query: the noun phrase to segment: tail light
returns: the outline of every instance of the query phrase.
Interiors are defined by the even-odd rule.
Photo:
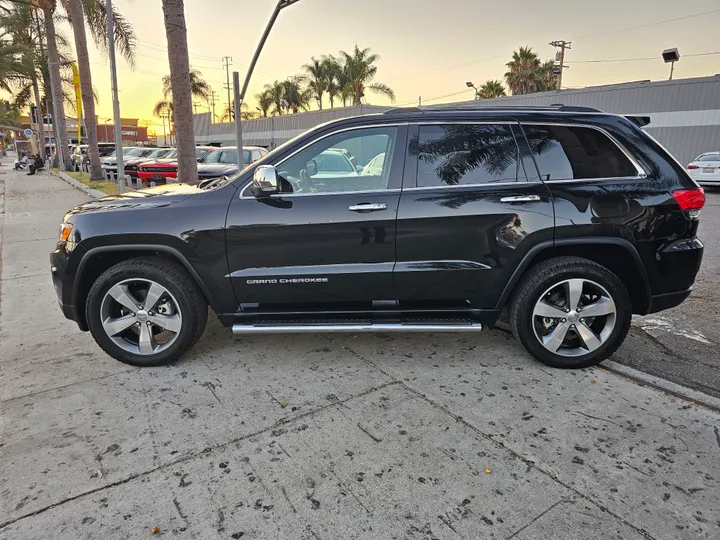
[[[673,196],[681,210],[685,211],[691,219],[697,219],[701,210],[705,203],[705,194],[703,188],[697,188],[695,189],[673,191]]]
[[[691,165],[693,164],[687,166],[689,167],[686,167],[690,170],[694,170],[700,168],[696,165]]]

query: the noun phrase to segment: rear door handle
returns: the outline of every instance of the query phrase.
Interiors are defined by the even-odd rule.
[[[387,209],[387,204],[381,203],[377,204],[365,203],[360,203],[362,204],[354,205],[349,207],[349,211],[358,212],[364,212],[381,211]]]
[[[537,202],[541,200],[540,196],[536,195],[521,195],[519,196],[515,196],[505,197],[500,200],[501,202],[506,203],[532,202]]]

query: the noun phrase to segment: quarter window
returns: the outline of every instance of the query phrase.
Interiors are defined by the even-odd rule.
[[[387,189],[390,181],[390,167],[397,137],[397,127],[380,127],[353,130],[337,133],[319,140],[277,165],[282,193],[340,193],[350,191],[374,191]]]
[[[619,147],[602,132],[592,128],[549,125],[524,125],[523,128],[527,137],[529,145],[542,179],[546,181],[561,180],[632,177],[637,175],[637,169]]]
[[[418,159],[417,187],[489,184],[525,181],[524,171],[521,173],[518,147],[510,125],[481,124],[473,125],[458,124],[458,125],[420,126],[417,151]]]

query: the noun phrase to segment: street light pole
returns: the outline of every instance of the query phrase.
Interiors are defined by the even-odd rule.
[[[113,101],[115,146],[116,150],[117,176],[119,193],[124,193],[125,189],[124,164],[122,146],[122,133],[119,98],[118,94],[117,71],[115,52],[114,23],[113,19],[112,0],[106,0],[107,23],[108,29],[108,45],[111,73],[111,86]]]
[[[239,75],[234,74],[235,90],[236,101],[235,105],[236,115],[236,133],[238,153],[238,161],[240,169],[244,168],[244,158],[242,144],[242,120],[239,112],[248,88],[250,80],[262,50],[272,28],[281,10],[299,1],[300,0],[278,0],[278,1],[259,43],[247,72],[242,89],[238,92]]]

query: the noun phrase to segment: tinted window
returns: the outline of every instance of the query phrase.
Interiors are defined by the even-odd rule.
[[[217,149],[219,150],[214,150],[207,154],[202,160],[203,163],[237,164],[238,161],[236,149]],[[247,164],[250,160],[250,152],[244,149],[243,154],[245,162]]]
[[[277,166],[283,192],[300,193],[338,193],[348,191],[371,191],[387,189],[390,179],[390,168],[398,129],[394,127],[383,127],[352,130],[338,133],[318,140]],[[375,168],[372,174],[363,175],[366,166],[381,153],[385,153],[388,157],[380,167]]]
[[[125,150],[123,154],[124,154],[124,157],[137,157],[142,156],[144,155],[146,151],[144,149],[140,148],[130,148],[132,149]]]
[[[696,161],[702,162],[705,161],[720,161],[720,154],[705,154],[707,155],[700,156]]]
[[[507,125],[479,125],[468,125],[420,126],[418,149],[418,167],[417,186],[422,187],[517,182],[519,167],[519,151],[511,128]],[[520,177],[524,181],[524,172]]]
[[[595,129],[581,127],[525,125],[524,129],[532,152],[543,180],[560,180],[629,177],[637,176],[637,170],[616,144],[603,133]]]

